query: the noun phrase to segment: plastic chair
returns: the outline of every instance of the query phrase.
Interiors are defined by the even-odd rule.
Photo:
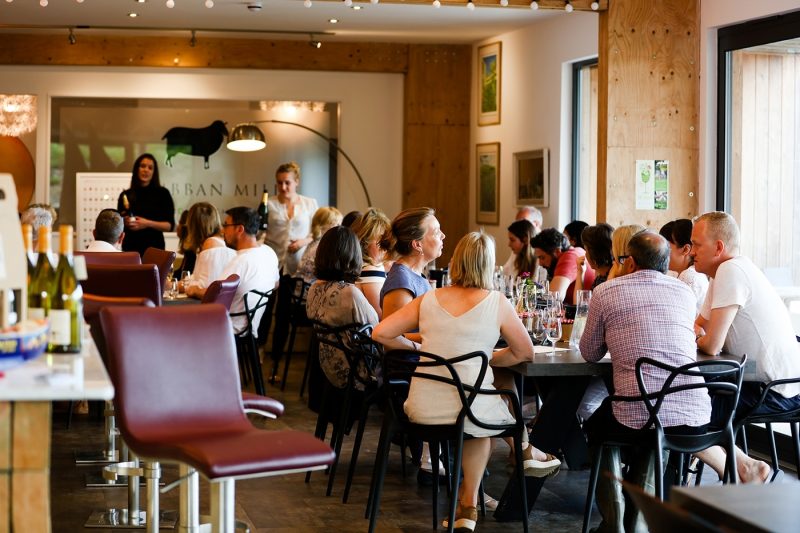
[[[288,310],[289,316],[290,333],[288,347],[285,353],[285,359],[283,375],[280,387],[282,392],[285,388],[289,366],[293,351],[297,331],[298,327],[312,327],[312,321],[307,317],[306,310],[306,300],[310,284],[305,282],[303,278],[295,277],[289,281],[291,285]],[[274,360],[270,381],[273,384],[278,371],[280,360]],[[303,391],[301,387],[301,397]]]
[[[234,336],[243,379],[245,382],[251,375],[253,380],[256,394],[264,396],[266,394],[261,363],[256,343],[254,332],[258,326],[256,322],[256,315],[263,309],[267,307],[274,294],[274,290],[263,292],[253,289],[244,295],[245,311],[241,312],[230,313],[231,317],[246,316],[247,324],[244,330]]]
[[[130,265],[117,265],[89,264],[87,268],[87,279],[80,281],[84,294],[91,294],[99,296],[147,298],[153,302],[156,306],[160,306],[162,302],[162,294],[159,276],[158,267],[152,264]]]
[[[85,263],[89,265],[105,264],[110,265],[137,265],[142,264],[141,257],[138,252],[99,252],[75,251],[73,255],[84,257]]]
[[[523,531],[528,532],[528,515],[525,478],[522,455],[522,435],[524,423],[516,393],[508,390],[482,389],[462,382],[457,371],[458,365],[474,359],[480,360],[480,369],[475,383],[482,383],[488,366],[488,356],[482,352],[475,352],[448,359],[430,353],[405,350],[395,350],[385,354],[383,361],[383,380],[387,402],[387,408],[380,437],[368,506],[370,520],[369,533],[374,532],[376,524],[383,484],[388,462],[388,451],[394,434],[401,431],[411,436],[430,443],[432,464],[437,464],[439,442],[455,442],[454,450],[451,497],[448,521],[448,532],[453,531],[461,466],[464,432],[464,423],[467,418],[478,427],[502,431],[495,437],[513,437],[517,479],[521,494]],[[454,387],[461,401],[461,409],[452,425],[428,425],[411,422],[405,414],[403,406],[412,379],[429,380]],[[503,395],[510,401],[515,421],[510,424],[488,424],[476,418],[471,409],[471,405],[478,394]],[[433,529],[438,529],[438,476],[433,475]],[[444,367],[450,377],[444,377],[419,371]]]
[[[101,320],[109,346],[110,375],[115,386],[121,433],[132,450],[139,456],[153,460],[154,467],[148,471],[148,492],[156,492],[159,472],[156,460],[174,462],[195,470],[210,481],[212,532],[234,532],[234,485],[236,479],[279,475],[326,468],[335,459],[332,450],[313,436],[293,430],[269,431],[257,429],[248,420],[242,407],[235,348],[225,307],[212,304],[187,308],[169,307],[154,309],[117,308],[101,310]],[[197,501],[187,501],[185,483],[181,486],[182,508],[189,508],[186,515],[196,515]],[[148,503],[148,516],[158,516],[158,499]],[[142,339],[147,339],[147,349],[142,349]]]
[[[202,304],[213,303],[218,303],[222,305],[229,311],[241,278],[236,274],[232,274],[227,278],[223,280],[217,280],[209,284],[201,301]]]
[[[591,468],[583,522],[583,533],[588,531],[599,473],[603,447],[642,446],[655,450],[655,489],[657,498],[663,501],[664,487],[664,465],[661,451],[666,449],[682,454],[678,469],[683,470],[683,454],[699,452],[715,445],[724,445],[727,455],[727,473],[735,484],[737,480],[735,456],[735,439],[732,422],[743,376],[742,369],[747,361],[745,355],[740,363],[728,360],[710,361],[698,361],[675,367],[654,359],[643,357],[637,360],[635,368],[637,383],[640,392],[640,396],[610,396],[609,401],[642,403],[648,411],[648,420],[641,429],[630,434],[614,436],[603,442],[594,457]],[[706,433],[699,435],[688,435],[666,432],[659,418],[659,411],[666,397],[675,393],[698,389],[706,389],[711,397],[720,399],[719,406],[720,412],[715,416],[719,422],[709,424]],[[668,375],[659,391],[648,391],[644,381],[644,369],[647,366],[667,371]],[[672,385],[679,376],[704,378],[702,382],[679,385]]]
[[[148,247],[145,251],[142,257],[142,264],[155,264],[159,270],[159,280],[161,291],[163,292],[167,277],[173,270],[173,266],[177,254],[173,251],[164,250],[152,247]]]

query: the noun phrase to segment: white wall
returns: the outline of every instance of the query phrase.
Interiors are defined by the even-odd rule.
[[[37,184],[35,196],[37,201],[46,201],[49,163],[48,149],[50,136],[49,98],[55,96],[162,98],[176,97],[181,98],[239,100],[308,100],[340,102],[340,145],[354,160],[365,180],[374,205],[382,208],[391,217],[401,209],[403,110],[403,76],[399,74],[191,69],[97,68],[91,67],[0,67],[0,93],[25,93],[38,95],[40,115],[36,137],[35,158]],[[360,185],[347,162],[339,158],[338,208],[344,212],[368,207]]]
[[[474,56],[477,63],[477,46],[502,40],[501,124],[478,127],[476,116],[478,92],[473,90],[471,142],[474,150],[475,143],[500,142],[500,218],[498,226],[484,226],[484,230],[493,235],[497,241],[498,263],[503,262],[507,256],[507,227],[514,219],[517,210],[514,196],[513,153],[543,148],[550,150],[550,207],[543,208],[544,226],[562,228],[570,220],[571,169],[571,63],[597,55],[598,39],[598,15],[593,13],[575,12],[549,18],[522,29],[488,39],[474,46]],[[475,221],[475,158],[473,154],[470,166],[470,222],[472,230],[480,227]],[[473,71],[473,87],[477,87],[477,72]]]
[[[755,2],[751,0],[702,0],[700,20],[701,54],[700,100],[700,146],[699,165],[701,180],[699,203],[701,212],[715,209],[716,182],[717,114],[717,30],[721,27],[734,25],[750,20],[762,18],[800,9],[799,0],[774,0]]]

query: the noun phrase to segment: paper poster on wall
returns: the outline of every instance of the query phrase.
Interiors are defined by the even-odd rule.
[[[635,189],[636,193],[636,210],[666,210],[668,207],[669,160],[637,160],[635,177],[636,185]]]

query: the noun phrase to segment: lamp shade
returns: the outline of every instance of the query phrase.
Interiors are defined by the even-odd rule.
[[[234,151],[247,152],[260,150],[266,147],[265,138],[262,131],[255,125],[250,123],[236,125],[228,137],[227,148]]]

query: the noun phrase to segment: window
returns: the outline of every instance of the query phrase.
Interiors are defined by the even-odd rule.
[[[597,214],[597,194],[598,94],[598,75],[597,58],[573,64],[573,127],[572,172],[572,219],[595,223]]]

